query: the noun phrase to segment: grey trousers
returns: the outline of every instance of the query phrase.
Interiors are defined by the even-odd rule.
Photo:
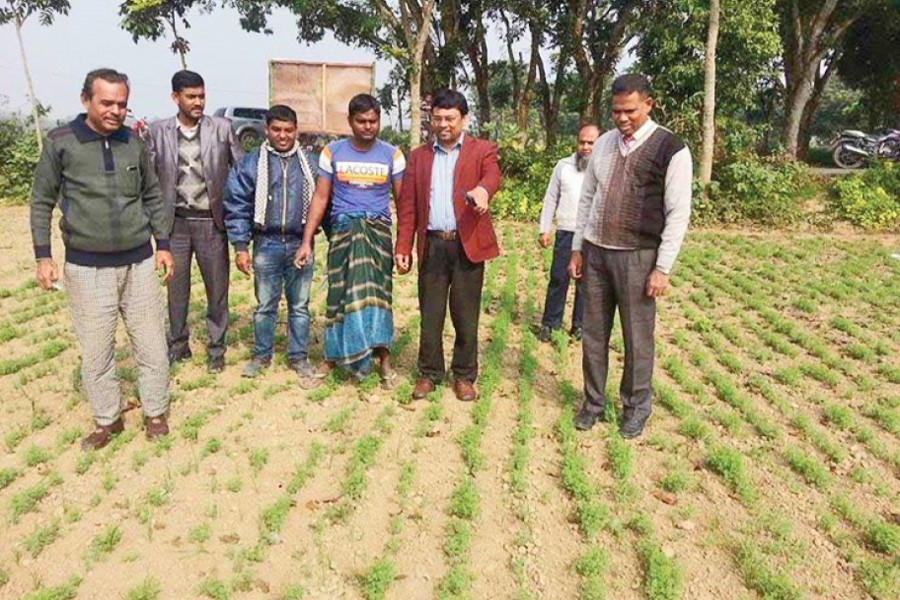
[[[583,289],[584,295],[583,340],[584,409],[598,414],[605,409],[605,391],[609,362],[609,345],[615,312],[618,307],[625,349],[624,370],[619,390],[626,418],[649,416],[651,409],[651,381],[654,361],[655,300],[645,294],[646,281],[656,262],[657,250],[611,250],[602,248],[585,241],[583,245]]]
[[[168,286],[168,297],[169,331],[168,342],[170,351],[179,353],[187,350],[189,343],[189,330],[187,322],[191,289],[191,271],[192,255],[196,257],[205,288],[207,304],[208,357],[224,356],[226,348],[226,334],[229,322],[228,297],[230,261],[225,233],[217,229],[212,218],[184,218],[176,216],[170,242],[175,264],[175,276]]]
[[[138,368],[138,390],[145,416],[154,417],[165,413],[169,406],[169,367],[166,347],[164,314],[159,280],[156,275],[154,258],[149,258],[139,263],[121,267],[88,267],[66,263],[64,269],[65,287],[74,330],[80,345],[82,360],[81,376],[94,419],[98,425],[110,425],[120,417],[122,405],[115,360],[116,332],[118,317],[122,316]]]

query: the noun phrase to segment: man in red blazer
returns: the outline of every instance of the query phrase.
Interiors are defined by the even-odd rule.
[[[457,90],[442,90],[433,97],[431,121],[435,142],[420,146],[410,153],[397,206],[398,233],[395,249],[395,264],[402,275],[410,270],[413,245],[415,241],[419,263],[418,295],[421,317],[418,365],[419,375],[412,394],[415,399],[425,398],[443,378],[445,371],[442,336],[448,303],[456,336],[451,366],[454,392],[459,400],[470,401],[476,398],[474,384],[478,370],[478,326],[485,261],[500,255],[489,212],[489,202],[500,186],[500,173],[495,144],[464,134],[468,110],[466,98]]]

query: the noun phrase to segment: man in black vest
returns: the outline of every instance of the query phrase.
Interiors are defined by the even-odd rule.
[[[576,428],[583,430],[592,428],[605,409],[605,388],[608,371],[608,349],[615,311],[619,310],[625,349],[625,362],[620,391],[624,411],[620,432],[625,439],[639,437],[651,412],[651,384],[654,356],[655,299],[666,292],[669,276],[687,230],[691,210],[692,162],[689,150],[673,133],[657,125],[650,117],[653,102],[648,79],[644,75],[630,74],[617,77],[612,86],[612,117],[616,127],[599,138],[595,144],[581,192],[569,268],[572,277],[584,279],[583,353],[584,403],[575,420]]]

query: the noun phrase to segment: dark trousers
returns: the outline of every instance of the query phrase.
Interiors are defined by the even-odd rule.
[[[574,233],[570,231],[558,230],[555,236],[553,255],[542,320],[542,325],[554,329],[561,329],[570,279],[568,272],[568,265],[571,257],[572,241]],[[572,328],[582,327],[583,307],[582,280],[576,281],[576,287],[572,317]]]
[[[226,234],[217,229],[212,218],[184,218],[176,215],[170,243],[175,265],[175,275],[168,287],[168,310],[170,327],[168,339],[170,352],[181,352],[189,347],[189,330],[187,322],[190,301],[192,256],[196,258],[205,287],[207,307],[208,357],[223,356],[226,349],[226,333],[229,321],[228,304],[229,272],[230,265]]]
[[[657,253],[656,249],[640,250],[608,250],[585,241],[583,247],[584,322],[583,339],[583,365],[585,408],[592,412],[603,412],[605,405],[605,388],[607,379],[609,344],[615,311],[618,307],[623,334],[625,356],[620,395],[626,418],[631,416],[648,417],[651,410],[651,382],[654,360],[655,299],[648,297],[645,292],[646,280],[655,266]]]
[[[428,235],[424,260],[419,269],[418,284],[418,297],[421,316],[418,368],[420,376],[439,382],[445,377],[445,366],[443,348],[443,331],[448,302],[455,335],[451,370],[455,378],[475,381],[478,373],[478,327],[485,264],[469,262],[459,240],[445,240]]]

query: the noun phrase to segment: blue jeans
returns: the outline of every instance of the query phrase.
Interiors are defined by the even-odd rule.
[[[275,329],[279,303],[284,289],[288,311],[288,360],[306,359],[310,325],[309,302],[314,265],[312,261],[301,270],[294,265],[294,257],[301,240],[293,236],[283,238],[279,236],[259,236],[254,242],[253,254],[254,288],[258,305],[254,312],[254,358],[268,362],[272,358]]]

